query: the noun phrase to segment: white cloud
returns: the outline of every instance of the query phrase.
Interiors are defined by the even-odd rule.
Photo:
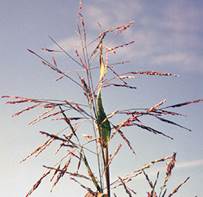
[[[200,30],[198,18],[201,14],[199,12],[195,12],[198,8],[186,6],[182,9],[183,4],[173,3],[167,4],[162,7],[156,8],[160,13],[161,18],[157,18],[156,13],[150,13],[146,12],[146,8],[147,4],[145,4],[140,1],[134,1],[128,0],[128,4],[121,1],[113,1],[108,3],[107,7],[104,0],[102,4],[101,1],[85,6],[85,15],[87,26],[87,30],[89,41],[93,39],[99,31],[98,21],[104,29],[131,20],[133,16],[135,20],[134,27],[125,32],[120,36],[116,37],[115,40],[107,44],[110,45],[115,46],[120,43],[135,40],[135,44],[129,47],[122,48],[118,54],[127,58],[127,59],[135,61],[135,64],[139,64],[156,66],[173,67],[188,72],[203,72],[202,60],[202,56],[197,53],[202,47],[200,40],[200,38],[195,34]],[[59,43],[63,48],[74,53],[75,48],[80,48],[80,42],[78,36],[75,36],[61,40]]]
[[[203,166],[203,159],[199,159],[201,160],[196,160],[181,162],[177,163],[176,168],[185,168],[194,167],[198,167]]]
[[[157,56],[152,57],[152,61],[150,61],[154,64],[162,66],[166,65],[170,65],[170,67],[177,67],[182,70],[189,72],[193,71],[196,72],[203,72],[203,67],[201,63],[201,58],[197,55],[191,52],[184,52],[179,51],[175,52],[171,52],[155,55]]]
[[[203,166],[203,159],[200,159],[198,160],[184,161],[180,162],[176,162],[175,167],[175,169],[179,170],[178,169],[190,168],[199,167]],[[164,172],[166,171],[166,167],[162,167],[160,168],[156,168],[151,171],[150,174],[156,174],[157,172],[157,170]]]
[[[90,19],[88,20],[92,22],[90,23],[88,23],[88,27],[92,29],[93,30],[98,30],[99,28],[98,23],[102,25],[102,27],[106,27],[110,26],[111,22],[111,17],[104,12],[106,11],[104,11],[100,8],[94,5],[89,5],[88,7],[87,5],[86,12],[88,16],[86,17]]]
[[[202,12],[198,7],[194,7],[194,5],[186,3],[181,3],[175,2],[177,3],[171,3],[164,11],[165,18],[167,19],[165,24],[171,31],[178,32],[182,33],[195,32],[199,31],[201,27],[200,27],[198,23],[200,22],[199,19],[202,18]]]
[[[85,12],[89,21],[92,21],[89,25],[89,27],[93,30],[97,30],[99,29],[98,22],[103,28],[107,28],[113,26],[111,25],[115,25],[126,22],[130,20],[133,20],[135,15],[141,12],[142,8],[140,1],[129,0],[126,2],[114,0],[115,1],[109,1],[108,4],[104,2],[103,3],[99,2],[92,4],[87,5],[85,9]]]
[[[73,37],[66,38],[59,41],[57,41],[58,45],[62,47],[65,50],[69,52],[72,52],[70,51],[74,52],[75,50],[76,49],[80,47],[80,41],[78,37],[76,36],[71,36]],[[52,44],[49,48],[56,50],[59,50],[59,46],[58,48],[56,44]]]
[[[183,65],[189,61],[190,56],[187,54],[183,52],[173,52],[171,53],[167,53],[158,55],[154,57],[153,56],[153,60],[152,63],[155,64],[162,65],[169,64],[173,65],[173,64],[177,65],[178,64]]]

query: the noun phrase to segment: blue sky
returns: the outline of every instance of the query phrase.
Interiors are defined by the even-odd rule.
[[[113,44],[123,41],[135,41],[134,45],[121,51],[118,55],[131,62],[123,69],[134,70],[155,70],[176,73],[180,77],[172,78],[141,77],[133,82],[139,88],[133,92],[123,91],[121,96],[120,90],[111,91],[107,89],[104,93],[104,101],[109,113],[119,106],[123,108],[130,106],[151,106],[163,99],[167,99],[167,105],[203,97],[203,67],[202,63],[203,45],[203,29],[202,22],[203,14],[202,10],[203,4],[201,0],[190,1],[180,0],[163,1],[159,0],[152,1],[142,0],[110,0],[100,0],[96,1],[86,0],[84,4],[89,40],[94,38],[99,29],[98,22],[104,28],[134,20],[134,27],[118,38],[113,39]],[[70,81],[66,80],[55,82],[57,77],[52,71],[41,65],[40,61],[27,52],[27,48],[37,51],[45,47],[55,47],[48,37],[50,35],[56,39],[69,53],[74,53],[74,48],[78,46],[78,39],[76,33],[76,14],[78,6],[78,2],[74,0],[64,0],[58,1],[42,0],[29,1],[21,0],[17,1],[5,0],[0,0],[0,66],[1,70],[0,77],[0,95],[16,95],[41,98],[74,99],[81,99]],[[121,157],[115,165],[115,177],[125,167],[123,174],[130,170],[140,166],[148,161],[176,152],[178,153],[176,173],[176,179],[170,183],[172,188],[190,175],[191,179],[177,196],[203,196],[203,190],[201,186],[203,179],[203,144],[202,121],[203,103],[183,108],[179,111],[187,116],[176,121],[194,130],[190,134],[178,128],[152,122],[152,124],[174,137],[174,141],[139,131],[129,130],[126,134],[133,142],[137,155],[133,161],[125,155],[127,148],[125,144]],[[57,129],[56,125],[41,124],[31,127],[26,125],[34,116],[30,113],[19,118],[11,118],[12,114],[20,108],[6,105],[2,101],[0,106],[1,158],[0,171],[1,175],[0,184],[0,195],[10,197],[23,196],[42,173],[41,165],[47,162],[53,162],[51,153],[47,152],[37,159],[31,160],[24,164],[19,164],[20,160],[45,139],[38,134],[39,129]],[[36,197],[43,196],[81,196],[81,189],[76,185],[71,183],[68,178],[64,178],[53,193],[49,193],[48,184],[43,185],[32,195]],[[70,70],[75,66],[71,61],[60,55],[56,58],[62,63],[65,69]],[[139,192],[137,196],[147,196],[142,189],[144,183],[142,179],[137,179],[134,189]]]

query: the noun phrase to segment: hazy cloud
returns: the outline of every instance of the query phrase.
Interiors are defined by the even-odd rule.
[[[130,20],[134,19],[135,23],[134,27],[127,31],[116,40],[107,44],[112,45],[124,42],[135,40],[135,44],[128,48],[121,49],[119,54],[133,60],[135,64],[152,65],[176,68],[185,71],[203,72],[202,57],[200,53],[203,49],[201,42],[201,32],[203,32],[203,28],[199,25],[203,15],[197,3],[190,3],[183,1],[175,1],[172,3],[159,3],[157,7],[155,3],[150,5],[145,1],[140,1],[128,0],[128,4],[122,1],[114,1],[108,2],[108,6],[104,5],[106,1],[99,1],[93,4],[87,4],[85,8],[85,14],[87,21],[88,32],[90,36],[89,40],[93,39],[92,35],[96,35],[100,30],[98,24],[99,22],[104,29],[120,23],[128,22]],[[60,41],[60,44],[67,49],[72,49],[80,46],[80,40],[75,36]]]
[[[196,160],[181,162],[177,163],[176,168],[183,168],[196,167],[203,166],[203,159],[199,159],[201,160]]]

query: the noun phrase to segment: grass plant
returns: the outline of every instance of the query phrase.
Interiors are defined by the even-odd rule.
[[[40,134],[46,137],[45,143],[41,144],[21,162],[25,162],[27,159],[34,158],[41,154],[50,146],[56,143],[56,151],[58,153],[65,149],[66,154],[53,166],[43,165],[44,173],[36,182],[28,192],[25,197],[30,196],[41,184],[45,178],[50,177],[50,181],[52,190],[64,176],[69,176],[70,180],[73,181],[85,190],[81,196],[89,197],[114,196],[119,196],[116,191],[120,188],[124,190],[127,196],[140,196],[128,184],[138,177],[143,176],[148,184],[150,189],[146,189],[147,197],[170,197],[175,195],[178,191],[189,179],[188,177],[171,191],[168,191],[167,186],[176,162],[176,153],[148,163],[124,176],[118,175],[116,179],[111,179],[111,165],[115,158],[118,157],[124,143],[129,147],[129,154],[136,154],[130,139],[126,136],[125,132],[129,127],[140,128],[144,131],[148,132],[168,138],[173,141],[173,137],[144,123],[144,118],[149,116],[162,122],[176,126],[189,131],[189,129],[171,120],[170,117],[178,117],[183,115],[173,110],[194,103],[200,103],[202,99],[186,102],[176,104],[167,106],[165,99],[157,102],[156,104],[150,107],[140,108],[136,106],[128,109],[119,109],[119,105],[115,111],[109,112],[104,106],[103,101],[108,102],[102,94],[106,88],[125,88],[131,91],[136,91],[136,86],[131,84],[141,75],[156,77],[176,77],[177,75],[171,73],[147,70],[142,71],[120,72],[119,67],[120,64],[125,64],[125,60],[115,64],[110,64],[109,60],[112,56],[116,56],[118,51],[133,44],[134,40],[129,40],[129,42],[109,47],[107,40],[108,36],[123,34],[134,25],[132,21],[105,29],[100,32],[93,41],[89,41],[86,29],[86,25],[83,14],[83,6],[81,1],[78,13],[79,21],[77,27],[77,32],[81,41],[80,49],[75,49],[75,54],[71,54],[62,47],[54,38],[50,37],[50,39],[58,49],[54,49],[42,48],[43,52],[50,54],[51,58],[47,59],[41,54],[29,49],[27,50],[36,57],[46,66],[58,75],[57,81],[67,79],[68,83],[77,86],[76,90],[81,91],[84,95],[84,102],[80,103],[76,100],[72,101],[67,99],[61,100],[30,98],[18,96],[2,96],[2,99],[6,99],[6,104],[15,105],[25,104],[26,107],[15,113],[13,117],[29,112],[34,109],[44,110],[28,124],[33,125],[47,119],[64,122],[64,126],[63,131],[53,133],[51,132],[40,131]],[[62,70],[54,55],[57,53],[61,53],[69,58],[80,69],[73,70],[74,76]],[[164,172],[157,172],[154,182],[148,174],[147,171],[160,163],[167,164]],[[82,127],[78,127],[86,121],[89,126],[88,135],[81,136]],[[121,137],[113,151],[111,145],[111,141],[117,136]],[[164,179],[160,179],[160,173],[165,173]],[[119,117],[120,122],[114,117]],[[93,158],[94,164],[91,163]]]

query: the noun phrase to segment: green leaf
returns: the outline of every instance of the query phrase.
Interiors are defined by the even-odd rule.
[[[110,139],[111,129],[110,123],[107,117],[103,107],[101,95],[101,91],[100,90],[97,96],[96,105],[96,120],[99,132],[99,134],[104,146],[108,146],[107,145]]]

